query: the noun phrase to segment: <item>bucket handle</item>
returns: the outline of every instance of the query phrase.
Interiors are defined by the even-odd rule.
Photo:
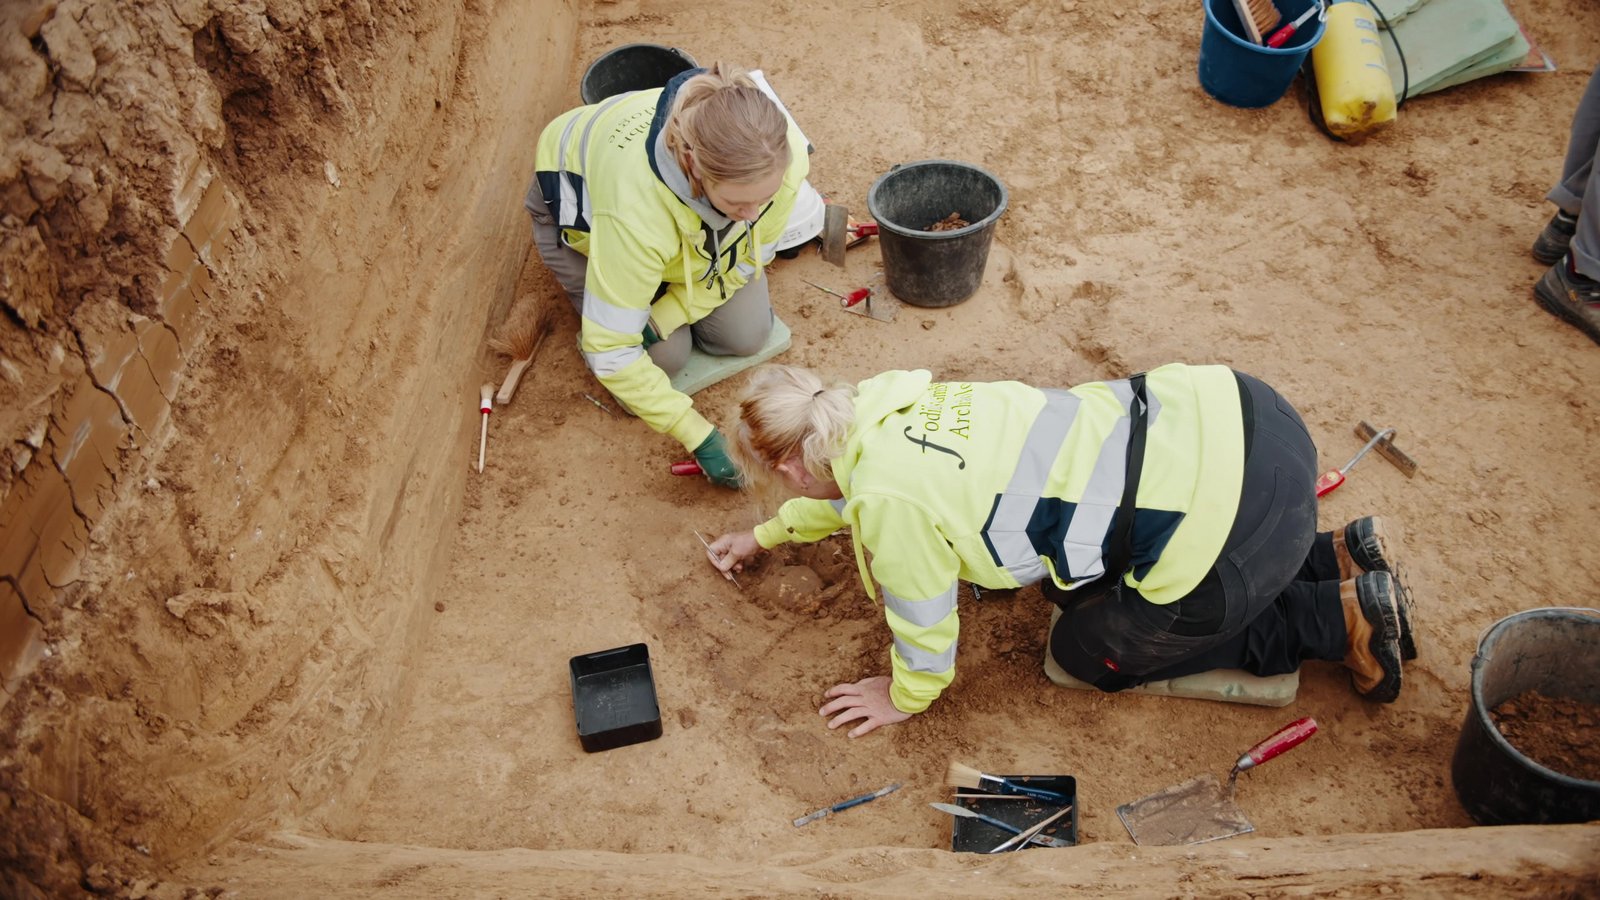
[[[1474,655],[1474,666],[1480,661],[1488,661],[1493,658],[1483,652],[1483,642],[1489,631],[1511,618],[1522,613],[1516,613],[1496,621],[1481,631],[1477,644],[1477,650]],[[1527,610],[1523,612],[1542,611],[1571,612],[1585,615],[1593,618],[1600,619],[1600,609],[1589,607],[1558,606],[1560,607],[1540,607],[1535,610]]]

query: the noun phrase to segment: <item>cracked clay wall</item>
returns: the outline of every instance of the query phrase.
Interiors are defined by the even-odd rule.
[[[312,815],[337,791],[370,775],[370,750],[386,735],[461,498],[485,329],[507,309],[529,242],[520,200],[538,127],[564,104],[575,38],[576,0],[445,0],[17,0],[0,8],[0,569],[0,895],[26,896],[81,889],[92,865],[132,870],[183,858],[253,825]]]

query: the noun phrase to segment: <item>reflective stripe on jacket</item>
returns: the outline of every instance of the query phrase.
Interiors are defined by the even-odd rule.
[[[655,430],[671,435],[693,450],[713,428],[693,407],[689,397],[671,388],[669,377],[644,353],[642,331],[652,321],[661,338],[710,314],[743,285],[760,276],[771,260],[809,166],[804,139],[791,118],[789,125],[790,163],[778,192],[754,223],[731,222],[702,198],[691,197],[688,178],[665,145],[663,127],[678,88],[696,69],[674,78],[666,88],[627,93],[569,111],[551,122],[540,135],[536,156],[536,181],[566,244],[588,258],[582,310],[581,349],[587,364],[609,391]]]
[[[1017,383],[934,383],[927,372],[887,372],[859,384],[854,425],[833,470],[844,497],[840,501],[791,500],[755,532],[762,546],[821,539],[846,524],[851,527],[859,558],[871,554],[861,576],[870,594],[874,578],[882,586],[886,620],[894,634],[892,700],[905,713],[924,710],[954,678],[954,657],[959,628],[955,597],[959,579],[992,588],[1018,587],[1048,577],[1069,590],[1103,574],[1112,526],[1123,489],[1131,394],[1126,381],[1088,383],[1066,391],[1040,389]],[[1170,603],[1189,593],[1216,561],[1237,509],[1243,472],[1243,433],[1237,382],[1229,368],[1172,365],[1148,372],[1149,426],[1134,523],[1132,562],[1125,581],[1153,603]]]

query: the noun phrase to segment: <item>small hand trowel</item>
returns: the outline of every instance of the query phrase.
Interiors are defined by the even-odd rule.
[[[1234,800],[1237,774],[1265,762],[1298,745],[1317,732],[1318,726],[1313,718],[1307,717],[1292,722],[1246,751],[1235,764],[1225,788],[1214,774],[1201,775],[1118,807],[1116,812],[1137,845],[1171,846],[1200,843],[1252,832],[1253,826]]]

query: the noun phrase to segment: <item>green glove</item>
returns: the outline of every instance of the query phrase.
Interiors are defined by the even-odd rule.
[[[657,332],[654,323],[647,321],[642,333],[642,339],[643,347],[647,349],[662,340],[661,336]]]
[[[723,435],[716,429],[693,451],[693,456],[705,475],[716,485],[736,489],[742,487],[742,476],[727,454]]]

